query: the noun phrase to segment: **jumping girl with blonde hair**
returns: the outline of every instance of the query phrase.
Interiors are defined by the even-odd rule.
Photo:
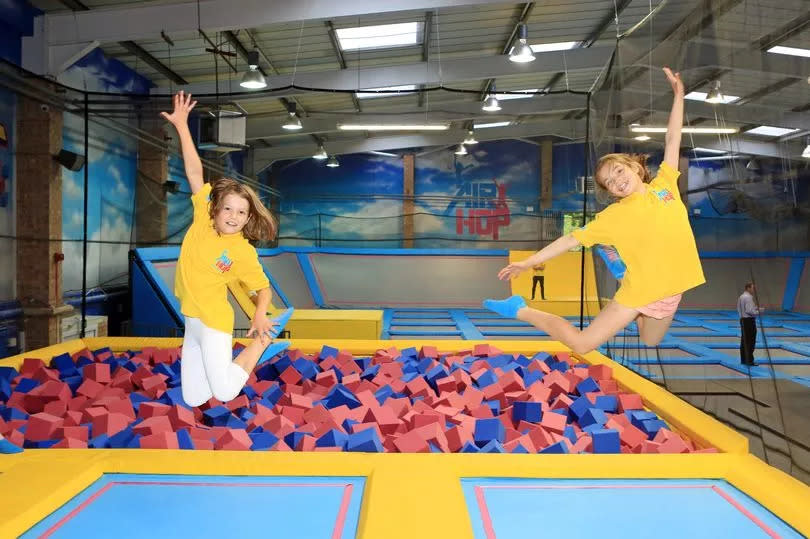
[[[181,384],[183,399],[191,406],[199,406],[213,397],[225,403],[239,395],[255,366],[285,350],[290,345],[287,341],[272,342],[292,314],[293,308],[287,309],[275,322],[267,318],[267,310],[271,297],[269,283],[251,241],[267,241],[276,237],[276,221],[251,188],[233,179],[225,178],[206,184],[203,179],[203,168],[188,127],[188,115],[197,103],[182,91],[174,96],[172,113],[160,114],[176,128],[180,141],[186,174],[191,188],[194,213],[193,221],[183,240],[176,270],[175,292],[181,303],[181,311],[185,317],[185,329],[181,361]],[[227,283],[239,280],[256,293],[256,309],[246,336],[255,338],[235,359],[232,355],[233,311],[227,299]]]
[[[484,300],[483,306],[504,316],[528,322],[578,353],[585,353],[599,347],[631,322],[636,321],[641,341],[650,346],[658,345],[669,329],[683,292],[702,284],[705,280],[687,213],[678,189],[678,166],[684,105],[684,87],[679,75],[664,67],[665,73],[673,89],[674,97],[666,134],[664,158],[656,176],[651,180],[645,156],[622,154],[609,154],[602,157],[595,166],[595,182],[616,200],[585,226],[556,240],[526,260],[508,265],[498,273],[500,280],[512,279],[524,271],[580,245],[588,248],[596,244],[612,245],[624,263],[621,285],[611,302],[606,305],[586,328],[580,331],[562,317],[527,307],[521,296],[513,296],[505,300]]]

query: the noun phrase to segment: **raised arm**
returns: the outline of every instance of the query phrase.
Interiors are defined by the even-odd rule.
[[[517,276],[524,271],[532,267],[543,265],[547,261],[581,244],[572,234],[566,234],[542,249],[530,257],[520,262],[513,263],[502,269],[498,275],[499,279],[504,280],[511,279]]]
[[[202,164],[198,154],[188,126],[188,115],[198,102],[191,100],[191,94],[185,94],[182,90],[173,97],[174,108],[173,113],[161,112],[161,116],[171,123],[175,128],[179,136],[186,175],[190,185],[192,193],[199,191],[204,185]]]
[[[665,140],[665,144],[664,161],[673,169],[677,171],[679,166],[679,159],[684,109],[684,86],[679,73],[673,73],[668,67],[664,67],[663,70],[667,77],[673,89],[673,103],[669,118]]]

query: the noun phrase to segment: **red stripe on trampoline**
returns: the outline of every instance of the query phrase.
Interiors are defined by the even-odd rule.
[[[333,530],[332,539],[340,539],[346,521],[352,490],[352,484],[296,483],[225,483],[203,482],[137,481],[112,481],[100,489],[62,518],[41,535],[39,539],[45,539],[52,536],[56,531],[95,501],[104,493],[114,486],[125,485],[125,486],[142,485],[222,487],[331,487],[343,487],[343,494]]]
[[[487,539],[495,539],[496,537],[486,502],[482,486],[475,486],[475,493],[478,504],[479,510],[481,515],[482,523]]]
[[[747,517],[771,537],[777,539],[781,537],[763,522],[725,492],[717,486],[712,486],[712,490],[722,497],[730,504]]]
[[[497,539],[494,530],[484,494],[484,489],[542,490],[567,489],[582,489],[586,490],[607,489],[710,489],[719,495],[772,538],[778,539],[782,537],[774,531],[757,517],[719,487],[715,485],[476,485],[474,489],[485,533],[487,539]]]

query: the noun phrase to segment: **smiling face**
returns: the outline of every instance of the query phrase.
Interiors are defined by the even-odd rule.
[[[231,193],[224,195],[220,209],[214,216],[214,225],[218,233],[224,235],[240,233],[250,218],[250,205],[247,199],[241,196]]]
[[[633,163],[626,163],[616,160],[609,160],[601,166],[597,173],[596,178],[597,182],[609,192],[613,196],[617,198],[624,198],[636,192],[643,192],[645,188],[644,183],[639,173],[640,166]]]

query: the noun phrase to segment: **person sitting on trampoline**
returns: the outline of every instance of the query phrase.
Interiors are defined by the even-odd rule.
[[[179,136],[186,175],[192,191],[193,221],[183,240],[176,269],[175,292],[181,303],[181,311],[186,318],[181,360],[181,385],[183,398],[189,406],[199,406],[213,397],[225,403],[238,395],[256,366],[286,349],[290,343],[285,341],[273,342],[291,315],[293,309],[289,309],[273,322],[266,315],[271,296],[269,283],[251,241],[266,241],[275,237],[277,224],[251,188],[227,177],[207,184],[203,180],[203,168],[188,127],[188,116],[197,103],[181,91],[174,96],[172,113],[161,112],[162,116],[174,126]],[[227,284],[240,279],[250,290],[257,291],[256,309],[246,336],[255,336],[252,342],[233,359],[232,344],[234,314],[227,298]]]
[[[526,260],[508,265],[498,273],[500,280],[512,279],[526,270],[580,245],[590,247],[596,244],[613,245],[618,252],[626,267],[620,286],[613,299],[605,306],[585,329],[580,330],[559,316],[527,307],[521,296],[513,296],[505,300],[484,300],[483,306],[506,317],[526,321],[580,354],[593,350],[609,340],[632,321],[636,321],[641,340],[650,347],[660,343],[670,326],[683,292],[702,284],[705,280],[686,209],[680,198],[677,182],[679,175],[678,166],[684,104],[684,86],[678,74],[663,68],[675,94],[668,123],[663,161],[655,178],[651,180],[646,164],[646,156],[623,154],[609,154],[602,157],[595,167],[595,182],[615,200],[585,226],[556,240]]]

